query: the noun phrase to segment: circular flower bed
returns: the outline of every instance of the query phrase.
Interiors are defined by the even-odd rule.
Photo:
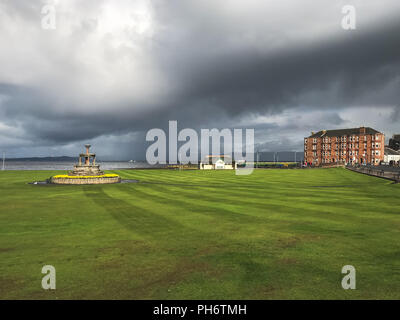
[[[56,175],[51,178],[70,178],[72,179],[81,178],[85,179],[90,178],[111,178],[120,177],[116,174],[105,174],[97,176],[72,176],[68,175],[64,174],[66,175]]]
[[[57,184],[102,184],[117,183],[121,182],[121,178],[116,174],[105,174],[97,176],[72,176],[64,174],[65,175],[56,175],[51,177],[50,179],[50,183]]]

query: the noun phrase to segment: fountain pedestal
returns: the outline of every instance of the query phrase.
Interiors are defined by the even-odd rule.
[[[119,183],[121,180],[119,176],[115,174],[106,174],[100,170],[100,166],[96,164],[96,154],[88,152],[91,145],[86,144],[86,153],[80,154],[78,164],[74,165],[74,169],[66,175],[57,175],[50,178],[50,182],[56,184],[98,184]]]

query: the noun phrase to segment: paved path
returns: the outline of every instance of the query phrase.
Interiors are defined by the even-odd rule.
[[[382,170],[386,172],[400,172],[400,167],[396,167],[383,165],[378,165],[380,166],[367,166],[368,168],[373,169]]]
[[[369,175],[383,178],[391,180],[396,182],[400,182],[400,168],[396,167],[384,166],[368,166],[354,167],[348,166],[347,169],[361,173]]]

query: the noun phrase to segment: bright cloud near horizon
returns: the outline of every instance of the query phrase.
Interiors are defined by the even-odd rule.
[[[145,134],[151,128],[168,128],[168,120],[177,120],[179,128],[255,128],[256,141],[266,151],[303,151],[303,138],[313,131],[346,127],[370,126],[385,133],[387,137],[400,131],[400,2],[396,0],[358,0],[282,1],[258,0],[239,1],[235,0],[120,0],[53,0],[0,0],[0,149],[12,157],[27,156],[76,155],[88,141],[92,143],[96,152],[105,159],[143,159],[146,147]],[[343,6],[349,4],[356,8],[356,30],[342,30]],[[56,30],[42,29],[43,10],[44,5],[53,5],[56,11]]]

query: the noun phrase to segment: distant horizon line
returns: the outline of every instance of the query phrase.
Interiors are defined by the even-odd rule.
[[[68,156],[64,155],[62,156],[36,156],[28,157],[30,156],[16,157],[7,157],[6,156],[5,161],[14,161],[21,160],[26,161],[33,160],[31,161],[50,160],[64,160],[62,159],[74,161],[78,159],[78,157],[76,156]],[[128,162],[132,160],[136,162],[146,162],[146,160],[144,159],[131,159],[125,158],[127,159],[106,159],[104,160],[98,159],[98,161],[102,162]],[[259,151],[259,154],[265,154],[270,153],[268,154],[290,153],[296,153],[301,154],[305,152],[303,151]],[[255,155],[258,152],[254,152]],[[259,160],[262,161],[264,160]]]

